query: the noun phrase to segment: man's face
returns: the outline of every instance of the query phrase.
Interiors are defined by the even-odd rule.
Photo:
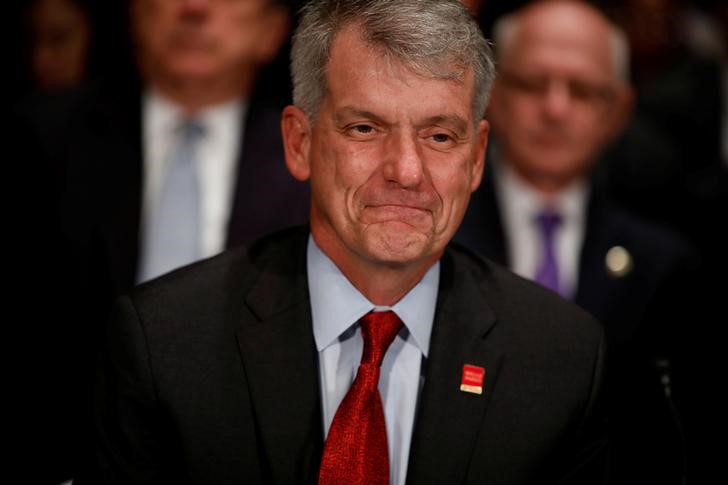
[[[488,127],[485,121],[473,119],[472,106],[474,87],[473,75],[469,71],[461,82],[439,80],[420,76],[363,43],[356,28],[351,27],[339,33],[334,40],[326,74],[327,92],[307,141],[302,163],[307,169],[301,178],[310,173],[312,196],[311,229],[316,241],[339,266],[356,265],[361,268],[372,264],[393,266],[419,264],[425,269],[438,258],[460,223],[472,191],[476,189],[481,178]]]
[[[132,15],[142,66],[148,76],[163,76],[167,82],[213,79],[226,76],[238,76],[240,71],[267,61],[275,52],[279,44],[280,30],[286,27],[280,23],[281,10],[269,6],[267,0],[132,0]],[[276,47],[270,48],[272,42]]]
[[[54,89],[72,86],[80,82],[84,75],[86,67],[87,54],[90,41],[90,25],[84,9],[71,0],[43,0],[35,3],[30,13],[32,44],[32,67],[35,81],[40,89]]]
[[[515,170],[528,180],[557,187],[567,184],[590,169],[598,154],[618,131],[628,104],[627,87],[618,83],[611,55],[609,35],[606,25],[585,14],[582,7],[566,6],[556,7],[546,4],[539,13],[525,14],[519,27],[501,59],[501,72],[494,88],[492,103],[488,113],[494,131],[503,145],[504,154]]]

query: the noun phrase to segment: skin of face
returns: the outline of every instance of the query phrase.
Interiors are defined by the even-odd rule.
[[[619,80],[610,49],[610,32],[607,22],[590,8],[575,2],[546,2],[526,9],[520,16],[514,35],[501,50],[499,76],[494,86],[492,100],[487,116],[502,146],[505,157],[518,174],[543,192],[555,192],[587,173],[592,167],[599,153],[622,129],[630,111],[632,100],[631,90],[626,83]]]
[[[41,89],[54,89],[72,86],[83,80],[87,62],[87,54],[91,36],[89,23],[85,12],[75,3],[69,0],[39,0],[34,6],[31,12],[32,54],[32,69],[37,86]]]
[[[282,123],[287,164],[292,174],[300,180],[310,179],[312,191],[311,230],[317,244],[362,292],[375,300],[391,280],[393,294],[378,298],[385,304],[392,303],[418,281],[442,253],[461,221],[471,194],[480,184],[488,131],[487,121],[473,119],[472,106],[474,83],[472,72],[468,71],[461,81],[448,81],[421,76],[362,41],[357,27],[347,27],[333,41],[326,73],[327,91],[314,123],[298,108],[290,106],[284,110]],[[368,288],[375,274],[384,274],[374,289]]]
[[[142,71],[148,80],[172,91],[187,83],[196,83],[196,90],[201,82],[210,89],[244,83],[260,65],[273,58],[284,39],[287,31],[287,14],[283,9],[272,6],[265,0],[132,0],[131,11]]]

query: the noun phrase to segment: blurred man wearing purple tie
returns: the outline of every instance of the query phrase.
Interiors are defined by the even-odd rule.
[[[599,11],[583,2],[555,0],[535,3],[498,20],[493,30],[500,70],[486,118],[491,122],[493,135],[483,187],[475,194],[456,239],[587,309],[604,324],[612,343],[613,462],[615,483],[670,483],[680,476],[680,433],[670,416],[653,364],[657,359],[673,362],[675,355],[668,321],[677,321],[664,312],[679,314],[686,301],[684,289],[690,251],[678,237],[618,209],[601,195],[591,176],[602,152],[620,135],[630,114],[633,96],[629,81],[629,48],[624,33]]]

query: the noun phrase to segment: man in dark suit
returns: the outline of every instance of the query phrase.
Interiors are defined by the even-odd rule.
[[[139,76],[137,81],[100,80],[75,91],[32,100],[21,110],[23,122],[17,126],[24,156],[21,180],[34,180],[34,193],[19,233],[27,244],[20,250],[32,257],[34,266],[20,268],[21,274],[44,273],[49,294],[57,295],[53,303],[42,307],[30,306],[31,320],[39,322],[44,334],[42,356],[28,381],[47,383],[24,395],[38,395],[28,402],[51,402],[36,421],[46,467],[34,467],[38,483],[58,483],[72,476],[79,415],[86,415],[92,368],[97,341],[114,299],[143,279],[256,238],[270,231],[308,221],[308,187],[295,181],[285,169],[280,131],[280,104],[256,87],[261,68],[273,59],[288,34],[289,13],[282,1],[258,0],[223,2],[180,2],[176,0],[132,0],[130,7]],[[189,259],[172,260],[172,267],[156,265],[152,233],[171,217],[156,215],[180,137],[180,124],[195,122],[203,133],[192,150],[197,171],[199,219],[194,226],[185,204],[177,215],[181,228],[190,228],[197,250]],[[59,251],[46,259],[37,257],[38,250],[50,243]],[[161,253],[171,253],[174,247],[164,247]],[[171,234],[180,244],[182,237]]]
[[[591,184],[592,171],[602,149],[620,133],[632,102],[628,79],[628,51],[623,34],[598,11],[578,1],[551,1],[524,8],[496,22],[495,37],[501,73],[493,88],[493,99],[487,115],[493,126],[494,140],[485,186],[475,194],[456,239],[522,275],[548,286],[596,316],[605,326],[610,342],[612,473],[614,483],[678,483],[683,470],[682,440],[660,379],[672,377],[668,366],[680,359],[678,328],[670,325],[687,317],[690,262],[690,251],[678,236],[616,208]],[[558,225],[547,235],[543,230],[544,213],[558,214]]]
[[[291,229],[143,284],[119,300],[113,312],[100,365],[95,420],[95,469],[103,483],[485,483],[600,483],[604,475],[606,436],[602,406],[603,333],[596,321],[571,304],[460,247],[448,245],[482,176],[489,124],[482,119],[494,70],[488,45],[465,9],[455,0],[427,2],[408,0],[344,2],[325,0],[308,3],[293,41],[294,105],[284,109],[282,123],[287,168],[299,180],[311,182],[310,227]]]

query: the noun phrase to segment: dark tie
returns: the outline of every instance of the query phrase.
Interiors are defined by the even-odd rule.
[[[555,239],[555,232],[562,220],[560,215],[556,212],[550,209],[545,209],[543,212],[539,213],[536,219],[540,230],[542,247],[540,264],[539,262],[535,276],[535,280],[542,285],[558,293],[561,293],[559,271],[554,245]]]
[[[385,485],[389,483],[389,460],[385,422],[383,407],[378,388],[380,369],[385,353],[402,326],[402,322],[394,312],[371,312],[364,316],[360,322],[364,344],[362,356],[356,377],[350,389],[339,406],[335,415],[325,443],[319,476],[319,484]]]
[[[138,282],[143,282],[184,265],[195,261],[200,258],[200,206],[199,185],[195,152],[197,142],[203,133],[203,128],[199,123],[187,120],[179,126],[178,139],[167,165],[164,179],[155,210],[150,215],[142,248],[141,261]]]

